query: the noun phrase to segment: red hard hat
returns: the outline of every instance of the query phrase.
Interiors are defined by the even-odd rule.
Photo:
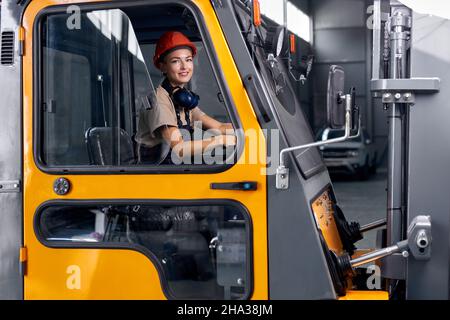
[[[153,60],[154,65],[159,69],[159,63],[162,56],[169,51],[174,49],[178,47],[187,47],[191,49],[194,57],[197,53],[197,49],[194,43],[191,42],[185,35],[180,32],[174,31],[170,31],[163,34],[158,41],[156,46],[155,53]]]

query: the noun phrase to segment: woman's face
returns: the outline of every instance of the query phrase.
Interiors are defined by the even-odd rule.
[[[172,85],[177,86],[183,86],[189,82],[192,77],[194,68],[192,52],[190,49],[182,48],[183,49],[178,49],[168,54],[164,59],[160,66],[161,71],[166,74],[168,79]]]

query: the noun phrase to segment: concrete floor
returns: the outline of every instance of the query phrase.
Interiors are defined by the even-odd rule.
[[[381,171],[366,181],[358,181],[357,179],[347,176],[341,176],[331,175],[332,180],[338,203],[342,209],[346,217],[349,222],[356,221],[363,225],[386,217],[386,204],[387,200],[386,185],[387,176],[386,172]],[[356,244],[357,248],[375,248],[377,230],[373,230],[364,234],[365,238]]]

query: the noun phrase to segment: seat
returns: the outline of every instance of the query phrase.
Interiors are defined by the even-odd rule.
[[[85,134],[85,139],[91,164],[96,165],[130,165],[136,163],[136,159],[132,140],[129,134],[123,129],[115,127],[92,127],[87,130]]]

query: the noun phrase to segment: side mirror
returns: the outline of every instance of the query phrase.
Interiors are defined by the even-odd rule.
[[[285,166],[285,155],[290,152],[297,150],[323,146],[323,145],[345,141],[345,140],[359,137],[361,133],[361,122],[358,108],[355,103],[355,88],[351,89],[349,94],[344,94],[344,81],[345,75],[342,67],[333,65],[330,68],[328,83],[328,89],[327,106],[329,127],[337,129],[344,129],[344,135],[341,137],[285,148],[280,151],[280,161],[276,173],[276,188],[284,190],[289,188],[289,168]],[[351,132],[356,129],[355,135]]]
[[[328,82],[327,99],[327,121],[330,128],[337,129],[343,129],[345,125],[345,114],[346,110],[345,99],[343,99],[344,91],[345,78],[345,74],[344,70],[341,66],[331,65],[329,72]]]

